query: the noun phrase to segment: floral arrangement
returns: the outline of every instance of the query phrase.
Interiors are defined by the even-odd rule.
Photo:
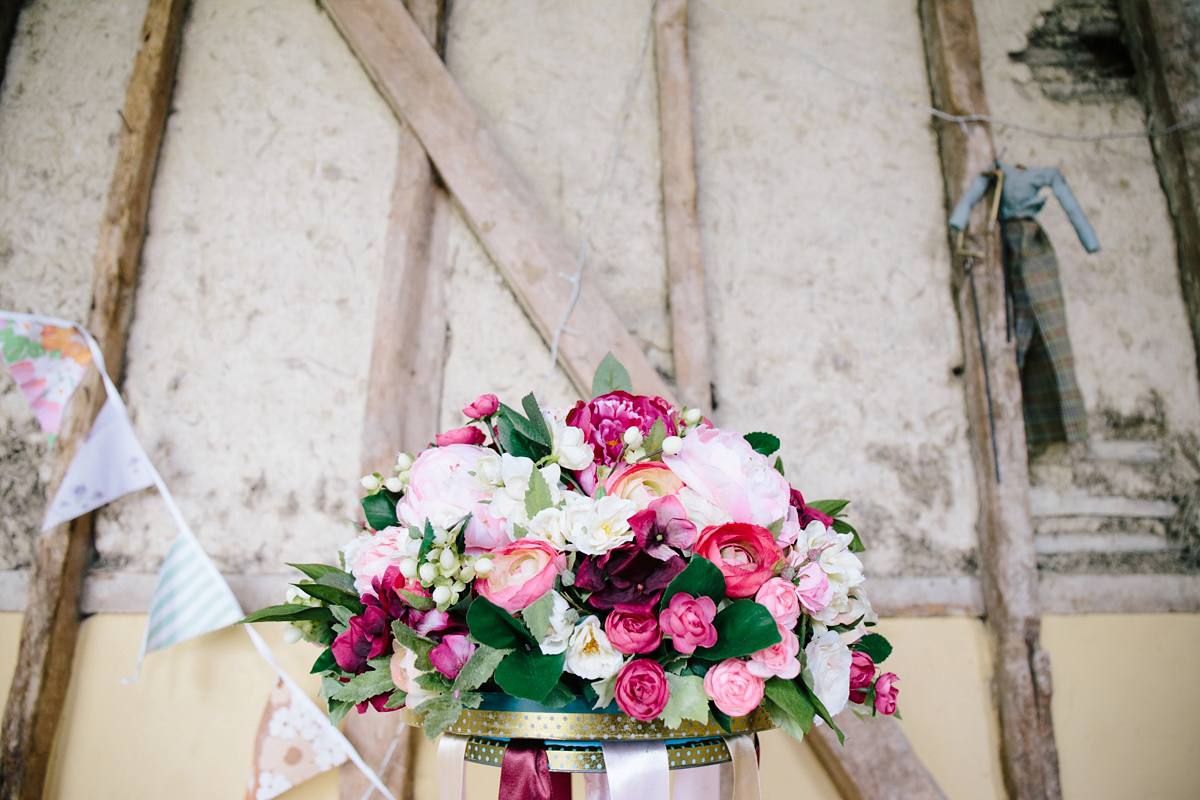
[[[289,603],[260,610],[245,621],[287,620],[292,641],[302,637],[325,648],[313,666],[335,723],[353,707],[386,711],[406,707],[420,714],[430,739],[455,723],[464,708],[478,708],[484,692],[497,692],[557,709],[582,696],[595,709],[616,709],[636,719],[678,728],[685,719],[730,729],[730,720],[765,708],[775,723],[800,739],[819,717],[836,730],[832,717],[848,706],[862,715],[896,714],[896,675],[877,669],[892,651],[885,638],[868,630],[877,621],[862,587],[861,540],[842,515],[846,500],[809,502],[785,480],[777,437],[766,433],[739,434],[712,426],[697,409],[677,409],[661,398],[632,395],[628,374],[610,354],[596,373],[592,399],[566,411],[542,410],[531,393],[516,410],[485,394],[463,409],[471,424],[436,436],[436,443],[415,457],[401,452],[391,474],[363,477],[365,525],[341,553],[341,566],[293,564],[308,577],[289,591]]]

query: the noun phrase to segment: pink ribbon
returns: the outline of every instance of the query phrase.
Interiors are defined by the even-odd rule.
[[[512,739],[506,749],[501,766],[499,800],[571,800],[571,773],[550,773],[544,742],[538,740]]]

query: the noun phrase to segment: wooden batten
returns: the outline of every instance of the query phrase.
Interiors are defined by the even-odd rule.
[[[915,753],[899,725],[893,719],[879,718],[864,721],[849,712],[838,717],[838,723],[846,738],[844,747],[828,726],[814,727],[807,739],[844,800],[945,800],[945,796]]]
[[[101,347],[111,378],[120,381],[153,179],[176,71],[187,0],[150,0],[142,30],[141,45],[127,90],[117,159],[97,249],[92,307],[87,326]],[[0,796],[6,800],[41,800],[50,751],[65,700],[80,620],[79,599],[92,541],[92,516],[86,515],[38,535],[23,621],[19,654],[3,722],[3,752],[0,756]],[[62,432],[48,497],[53,497],[73,457],[104,402],[105,393],[97,372],[92,370],[73,396]]]
[[[1049,659],[1040,645],[1040,612],[1020,379],[1012,343],[1006,337],[1004,277],[999,232],[988,228],[982,203],[973,212],[963,250],[980,254],[972,257],[954,251],[953,288],[960,321],[966,369],[965,378],[972,453],[981,496],[980,524],[983,594],[987,620],[995,645],[995,674],[1002,739],[1002,763],[1007,790],[1013,799],[1040,800],[1060,797],[1057,754],[1051,721]],[[934,107],[955,115],[988,114],[981,69],[977,24],[971,0],[920,0],[919,7]],[[993,164],[995,152],[988,125],[938,122],[938,136],[948,208],[955,203],[975,176]]]
[[[577,260],[483,124],[420,29],[401,4],[382,0],[321,0],[383,96],[400,119],[411,126],[467,220],[541,336],[549,343],[570,303],[572,285],[561,276],[574,274]],[[609,350],[629,369],[635,391],[673,399],[673,392],[646,357],[640,346],[594,284],[585,277],[559,350],[559,362],[580,394],[589,395],[592,373]]]
[[[656,57],[659,92],[665,246],[669,278],[669,304],[671,317],[675,381],[681,402],[711,412],[712,389],[704,266],[700,228],[697,213],[697,181],[695,163],[690,66],[688,55],[688,0],[659,0],[656,9]]]

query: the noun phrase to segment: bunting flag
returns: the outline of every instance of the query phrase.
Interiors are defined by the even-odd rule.
[[[180,530],[161,565],[149,612],[142,655],[236,623],[244,614],[230,587],[189,530]]]
[[[67,402],[82,379],[93,357],[82,333],[69,323],[12,312],[0,311],[0,357],[30,404],[43,431],[52,437],[58,434]]]
[[[346,761],[347,754],[329,721],[311,702],[298,699],[282,679],[278,679],[268,699],[257,735],[253,765],[245,800],[269,800],[299,784]]]

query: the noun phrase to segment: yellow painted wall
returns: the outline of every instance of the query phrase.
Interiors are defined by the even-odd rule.
[[[70,800],[98,798],[242,798],[249,770],[253,740],[273,674],[240,630],[221,631],[149,656],[138,684],[120,684],[132,671],[144,620],[142,615],[97,615],[84,622],[64,720],[56,742],[46,796]],[[1043,639],[1052,656],[1055,681],[1054,711],[1066,800],[1142,799],[1191,800],[1200,796],[1200,686],[1193,678],[1200,659],[1200,615],[1084,615],[1047,617]],[[918,752],[951,800],[998,800],[1004,796],[1000,776],[997,727],[990,700],[990,658],[986,628],[975,619],[887,619],[880,628],[897,646],[886,667],[900,674],[902,724]],[[837,795],[809,748],[774,732],[762,736],[764,797],[837,800]],[[314,693],[317,683],[305,674],[314,652],[307,645],[282,646],[278,625],[261,627],[284,667]],[[0,679],[7,688],[15,661],[21,615],[0,613]],[[335,800],[336,774],[328,773],[282,796],[287,800]],[[472,765],[468,770],[469,797],[476,800],[495,798],[499,770]],[[418,800],[435,800],[430,747],[418,766]]]

